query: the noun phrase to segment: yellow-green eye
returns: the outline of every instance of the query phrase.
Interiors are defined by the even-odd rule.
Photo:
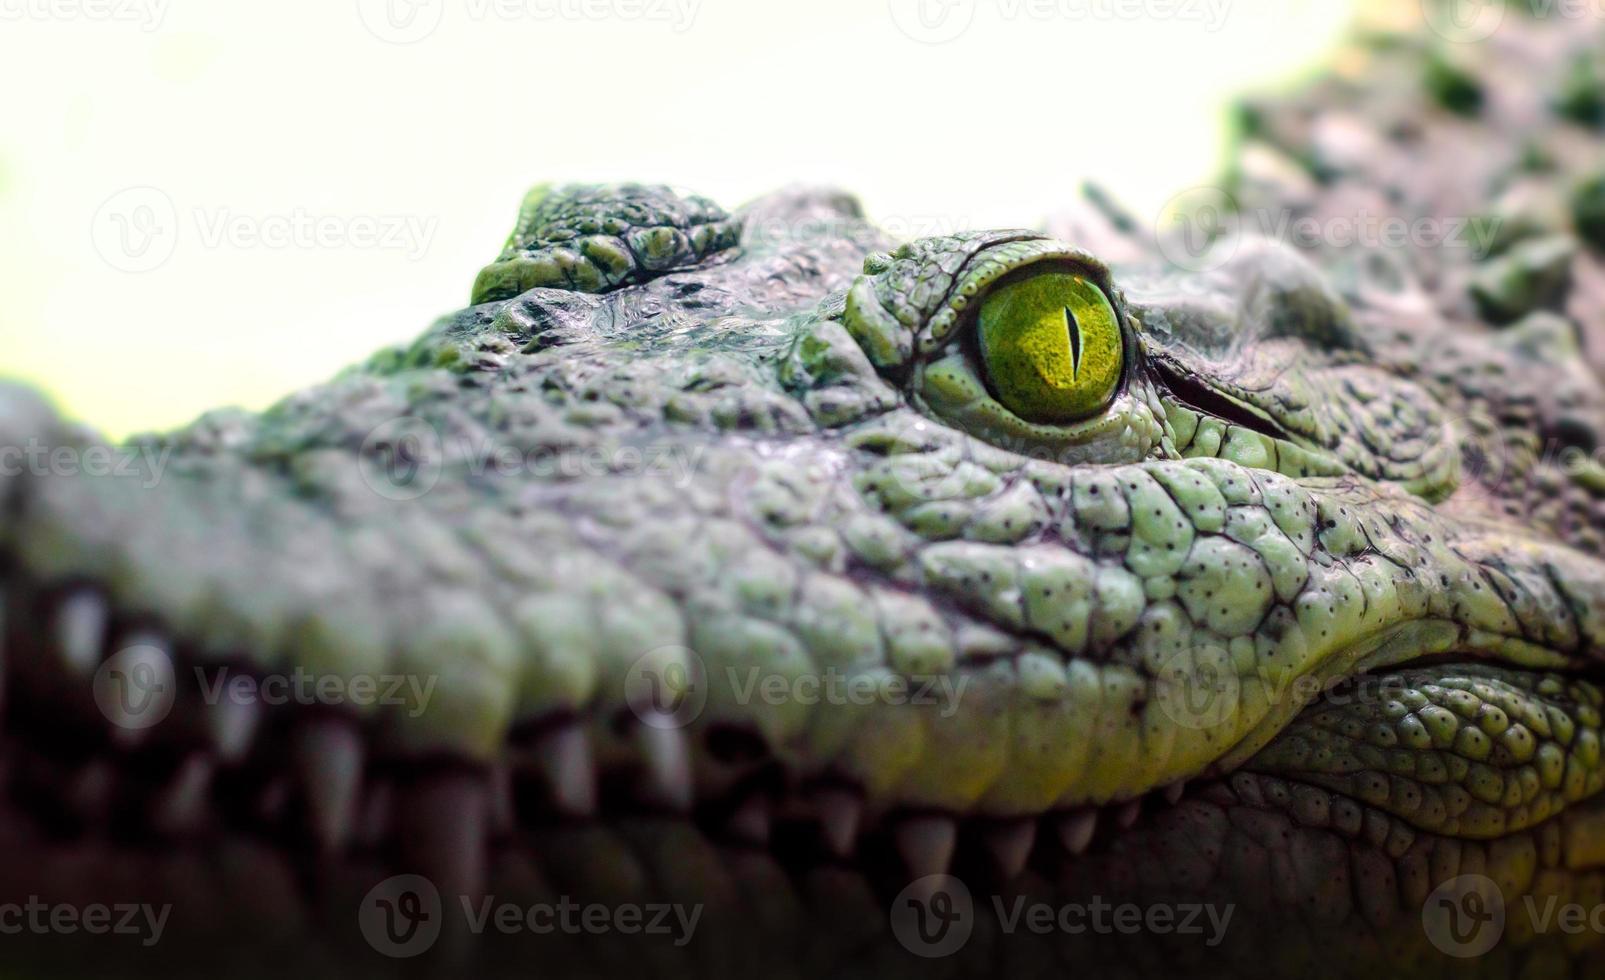
[[[998,288],[984,299],[979,314],[979,348],[994,393],[1004,406],[1028,422],[1060,424],[1081,420],[1106,408],[1120,383],[1123,363],[1123,343],[1118,319],[1106,295],[1097,285],[1080,276],[1065,271],[1028,276]]]

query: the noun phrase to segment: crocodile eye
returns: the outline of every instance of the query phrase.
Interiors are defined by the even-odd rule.
[[[1118,319],[1109,299],[1095,283],[1067,271],[1031,275],[999,287],[983,300],[978,317],[978,343],[987,378],[997,400],[1024,420],[1041,424],[1064,424],[1084,419],[1105,409],[1115,396],[1123,371],[1123,342]]]

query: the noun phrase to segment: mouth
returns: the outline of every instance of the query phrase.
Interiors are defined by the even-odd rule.
[[[1229,424],[1242,427],[1274,440],[1290,444],[1295,442],[1290,433],[1268,414],[1215,388],[1172,357],[1162,352],[1149,352],[1147,361],[1173,399],[1200,416],[1212,416]]]

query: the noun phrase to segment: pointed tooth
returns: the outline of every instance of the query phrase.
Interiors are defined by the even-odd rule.
[[[404,829],[401,838],[408,869],[425,876],[437,886],[443,900],[455,904],[461,897],[476,898],[484,892],[487,820],[489,804],[486,780],[476,773],[450,773],[424,777],[399,794],[397,818]]]
[[[637,744],[647,772],[650,798],[655,802],[681,812],[691,809],[694,793],[689,742],[685,731],[677,726],[667,715],[657,724],[644,723],[637,726]]]
[[[571,816],[584,817],[594,815],[597,805],[597,779],[589,735],[579,724],[572,724],[549,733],[535,745],[536,760],[546,774],[553,801],[561,812]]]
[[[9,637],[8,628],[11,621],[11,615],[9,606],[10,594],[7,590],[0,589],[0,709],[5,705],[6,683],[10,668],[8,655],[9,643]]]
[[[203,710],[205,723],[210,734],[214,750],[220,761],[226,764],[240,761],[247,753],[260,726],[263,710],[261,703],[255,700],[236,700],[223,691],[221,700],[206,704]]]
[[[859,797],[848,789],[828,788],[818,792],[814,800],[824,840],[834,856],[845,859],[852,855],[857,840],[863,805]]]
[[[389,781],[375,780],[370,782],[364,802],[358,829],[354,840],[357,845],[364,848],[377,848],[390,838],[393,823],[394,791]]]
[[[917,878],[946,873],[950,865],[957,839],[957,825],[953,817],[930,815],[906,818],[895,828],[895,837],[898,850],[912,876]]]
[[[1165,787],[1163,794],[1166,801],[1171,805],[1175,805],[1179,803],[1183,796],[1187,784],[1187,780],[1178,780]]]
[[[1116,811],[1115,819],[1118,828],[1122,830],[1128,829],[1136,823],[1141,814],[1141,800],[1139,798],[1128,801],[1120,806]]]
[[[55,636],[58,649],[66,666],[80,677],[91,676],[102,661],[110,615],[107,603],[101,594],[91,589],[79,589],[64,597],[57,606],[55,616]]]
[[[342,850],[353,829],[356,803],[362,780],[364,761],[364,748],[356,725],[343,718],[323,717],[304,722],[297,731],[296,760],[314,838],[327,853]]]
[[[727,825],[728,832],[737,839],[756,844],[767,844],[770,836],[772,809],[771,800],[762,793],[754,793],[730,815]]]
[[[146,630],[123,636],[117,643],[118,657],[124,658],[115,673],[142,685],[142,689],[131,696],[119,688],[111,697],[97,698],[104,714],[112,724],[111,739],[124,749],[133,750],[144,744],[166,717],[177,697],[175,672],[171,641],[164,635]]]
[[[214,761],[203,754],[195,753],[186,760],[156,801],[153,809],[152,824],[159,832],[171,836],[181,836],[193,833],[203,825],[214,772]]]
[[[73,810],[79,818],[92,825],[101,825],[109,814],[116,783],[116,772],[110,761],[102,758],[89,763],[73,779],[67,790],[67,798]]]
[[[1088,809],[1066,815],[1059,820],[1058,829],[1060,839],[1065,848],[1073,855],[1080,855],[1084,853],[1092,840],[1097,825],[1098,811],[1094,809]]]
[[[263,787],[257,800],[256,808],[259,819],[268,824],[277,824],[284,815],[288,802],[290,789],[288,782],[283,776],[274,779]]]
[[[511,835],[516,828],[516,819],[511,768],[504,762],[493,765],[488,776],[487,789],[489,803],[488,810],[487,828],[492,837],[505,837]]]
[[[1000,876],[1006,880],[1014,879],[1024,870],[1033,847],[1037,831],[1036,821],[1031,819],[1020,819],[997,823],[985,831],[985,842],[996,863]]]

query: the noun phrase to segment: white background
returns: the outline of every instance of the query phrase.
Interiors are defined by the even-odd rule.
[[[0,0],[0,373],[46,388],[66,411],[114,435],[179,424],[213,405],[263,406],[388,344],[413,338],[434,316],[464,304],[477,269],[497,254],[525,187],[539,180],[649,180],[683,185],[730,205],[792,181],[840,185],[858,193],[873,216],[912,230],[1035,224],[1070,197],[1083,178],[1100,182],[1139,215],[1152,216],[1175,191],[1211,180],[1220,164],[1231,95],[1295,78],[1339,40],[1352,4],[1335,0],[928,0],[922,22],[912,0],[546,0],[493,4],[485,0]],[[284,243],[271,238],[298,217],[325,221],[321,237]],[[146,237],[139,255],[117,253],[129,235]],[[395,249],[363,237],[376,229],[396,235]]]

